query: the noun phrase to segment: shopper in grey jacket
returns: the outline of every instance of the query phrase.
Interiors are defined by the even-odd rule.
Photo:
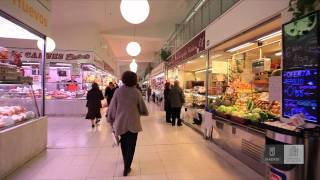
[[[140,119],[140,115],[148,115],[148,111],[143,99],[142,95],[136,87],[137,81],[137,75],[133,72],[127,71],[122,74],[122,82],[125,84],[117,90],[112,98],[108,113],[108,121],[111,125],[116,135],[121,136],[120,140],[122,153],[124,162],[124,170],[123,175],[126,176],[130,173],[131,169],[131,165],[134,155],[138,132],[142,131]]]
[[[175,126],[176,119],[178,119],[177,124],[179,126],[181,126],[182,125],[180,116],[181,110],[181,108],[185,102],[185,100],[184,96],[183,91],[179,86],[179,81],[175,81],[174,84],[173,88],[170,91],[169,96],[171,108],[172,116],[172,126]]]

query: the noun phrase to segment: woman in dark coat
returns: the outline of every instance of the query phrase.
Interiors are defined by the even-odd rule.
[[[86,106],[88,107],[88,112],[86,116],[86,119],[90,119],[92,124],[92,128],[94,128],[96,123],[97,124],[100,121],[101,115],[100,109],[102,108],[101,101],[102,100],[104,99],[102,92],[99,88],[98,84],[97,83],[93,83],[92,85],[92,89],[88,92],[87,97],[87,102]],[[96,122],[94,121],[96,118]]]
[[[171,116],[172,118],[171,113],[172,115],[171,110],[170,101],[169,97],[170,89],[170,83],[168,82],[165,83],[164,98],[164,109],[166,113],[166,121],[167,123],[171,123]]]

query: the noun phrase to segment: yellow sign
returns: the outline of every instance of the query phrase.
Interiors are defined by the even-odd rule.
[[[49,26],[48,25],[48,19],[45,17],[30,4],[25,0],[11,0],[14,6],[18,7],[21,10],[36,21],[45,27]]]

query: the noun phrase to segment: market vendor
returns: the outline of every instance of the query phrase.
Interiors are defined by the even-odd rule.
[[[71,81],[70,79],[67,83],[67,87],[68,91],[73,92],[77,91],[78,87],[77,81],[75,80],[75,76],[71,76]]]

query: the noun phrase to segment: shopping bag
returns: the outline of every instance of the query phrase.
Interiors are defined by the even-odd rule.
[[[115,147],[119,146],[120,142],[120,140],[119,136],[116,135],[115,132],[112,132],[113,145],[111,146]]]

